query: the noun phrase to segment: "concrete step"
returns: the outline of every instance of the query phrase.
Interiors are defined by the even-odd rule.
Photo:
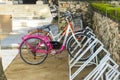
[[[6,70],[7,68],[14,59],[18,53],[18,49],[3,49],[0,51],[2,54],[2,59],[3,69]]]
[[[18,48],[18,46],[21,41],[22,36],[26,34],[12,34],[14,35],[10,35],[1,41],[1,47],[2,49],[6,49],[11,48],[9,49],[14,48]]]
[[[11,5],[8,4],[4,5],[0,5],[0,14],[4,15],[2,14],[7,15],[12,15],[12,17],[42,17],[40,16],[47,18],[47,17],[51,17],[52,16],[50,12],[50,10],[48,6],[49,5]]]

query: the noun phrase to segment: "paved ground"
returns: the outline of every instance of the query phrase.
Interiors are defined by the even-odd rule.
[[[68,68],[67,57],[66,53],[65,53],[58,55],[54,56],[50,55],[46,60],[46,61],[39,65],[31,65],[24,63],[21,59],[19,55],[18,55],[12,63],[11,65],[10,63],[10,65],[5,72],[6,76],[7,76],[8,80],[68,80]]]
[[[21,59],[19,55],[17,55],[17,56],[14,60],[9,66],[6,70],[5,73],[8,79],[9,80],[69,80],[69,76],[68,61],[68,54],[66,50],[61,54],[56,55],[52,56],[54,55],[49,55],[47,59],[41,64],[37,65],[31,65],[24,63],[22,59]],[[83,70],[75,80],[83,80],[84,76],[86,76],[88,73],[93,67],[94,66],[90,66]]]

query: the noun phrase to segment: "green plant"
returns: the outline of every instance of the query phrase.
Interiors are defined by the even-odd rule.
[[[107,17],[108,16],[117,20],[120,20],[120,7],[113,7],[109,4],[97,3],[91,3],[92,8],[93,8],[101,13],[106,15],[107,13]]]

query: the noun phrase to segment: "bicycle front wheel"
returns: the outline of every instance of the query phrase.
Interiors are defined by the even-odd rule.
[[[88,39],[89,39],[89,36],[86,35],[86,34],[83,33],[77,33],[74,35],[75,36],[75,38],[72,36],[70,38],[68,42],[68,45],[67,45],[68,47],[67,47],[67,50],[71,58],[75,58],[75,55],[76,57],[79,56],[81,54],[81,52],[83,52],[85,48],[86,49],[89,46],[89,44],[87,44],[85,45],[85,43],[87,42]],[[91,53],[88,52],[89,53],[83,56],[80,60],[80,61],[84,61],[87,60],[90,57]],[[79,50],[82,50],[79,52]],[[79,52],[79,53],[78,53]],[[77,55],[77,56],[76,55]]]
[[[39,38],[35,37],[30,37],[32,38],[29,38],[23,41],[23,42],[20,47],[20,56],[24,62],[25,62],[32,65],[36,65],[41,63],[47,58],[48,52],[47,54],[48,49],[45,42]]]

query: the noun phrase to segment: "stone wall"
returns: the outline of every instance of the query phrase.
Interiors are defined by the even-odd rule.
[[[119,23],[114,21],[111,19],[96,12],[94,12],[93,19],[93,27],[94,31],[97,36],[102,42],[106,47],[107,49],[111,54],[113,59],[120,65],[120,45],[119,47],[120,43],[120,38],[119,34],[120,36],[118,28],[119,24]]]
[[[67,11],[67,10],[73,13],[74,14],[76,15],[74,16],[80,16],[82,13],[83,17],[83,24],[85,22],[84,26],[88,26],[87,25],[91,26],[92,24],[91,20],[92,22],[91,18],[92,20],[91,16],[92,18],[92,13],[87,6],[88,6],[88,3],[87,2],[75,1],[65,1],[67,2],[63,1],[61,1],[59,2],[60,6],[59,4],[59,9],[60,13],[63,12]],[[59,26],[62,27],[66,24],[65,18],[59,18]],[[61,13],[60,16],[62,15]]]

